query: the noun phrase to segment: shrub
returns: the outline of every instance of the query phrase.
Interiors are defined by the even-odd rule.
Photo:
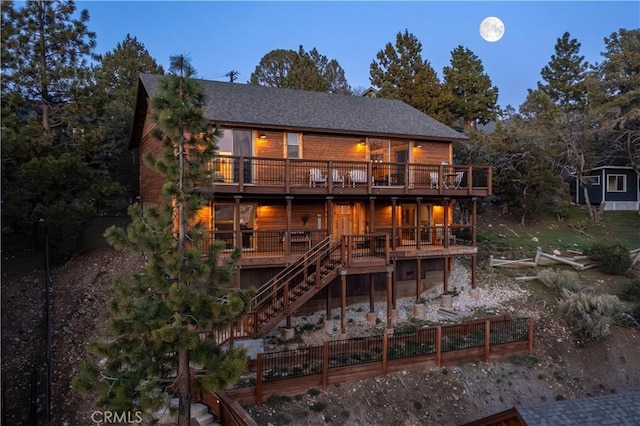
[[[274,394],[269,397],[267,401],[267,405],[278,408],[278,407],[282,407],[285,403],[290,403],[292,400],[289,396],[283,395]]]
[[[636,303],[640,303],[640,280],[634,280],[626,285],[624,289],[621,294],[621,299]]]
[[[327,407],[327,403],[320,401],[313,403],[308,407],[313,411],[318,412],[322,411]]]
[[[611,275],[624,275],[631,267],[631,258],[626,248],[620,244],[608,244],[596,243],[586,250],[585,254],[595,261],[596,265],[603,273]]]
[[[562,294],[563,298],[560,302],[560,308],[566,321],[574,330],[577,333],[589,340],[599,340],[609,335],[611,331],[611,326],[616,316],[621,312],[622,308],[621,304],[616,296],[606,295],[601,295],[585,292],[573,292],[563,289]]]
[[[580,287],[579,279],[577,273],[569,270],[553,269],[542,269],[537,275],[538,279],[544,283],[549,288],[556,290],[567,289],[573,291],[578,291]]]

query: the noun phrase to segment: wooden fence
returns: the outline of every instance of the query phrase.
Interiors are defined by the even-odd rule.
[[[225,390],[225,396],[243,406],[262,404],[271,395],[297,395],[315,387],[326,388],[331,385],[364,379],[404,370],[414,370],[481,360],[487,361],[526,352],[531,353],[533,348],[533,322],[531,318],[506,319],[499,317],[480,322],[432,327],[405,333],[327,341],[321,346],[261,354],[257,356],[255,386]],[[215,413],[219,412],[206,400],[212,397],[202,394],[202,399]]]

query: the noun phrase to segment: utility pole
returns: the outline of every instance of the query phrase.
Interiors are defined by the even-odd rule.
[[[224,75],[227,77],[229,77],[229,81],[232,83],[234,83],[237,76],[239,76],[240,73],[236,70],[233,70]]]

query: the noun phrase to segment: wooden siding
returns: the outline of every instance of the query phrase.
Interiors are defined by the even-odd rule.
[[[308,159],[328,160],[337,159],[344,161],[363,161],[368,160],[367,148],[366,145],[360,145],[359,141],[364,138],[341,136],[337,135],[325,135],[305,134],[303,137],[304,141],[303,152],[303,158]]]
[[[258,131],[257,134],[258,138],[255,142],[255,152],[257,157],[280,158],[284,158],[286,150],[285,143],[285,133],[280,131]],[[266,139],[260,139],[259,135],[265,135]]]
[[[291,221],[292,219],[291,228],[295,231],[317,231],[317,214],[321,215],[323,229],[326,229],[326,216],[324,204],[300,204],[292,206]],[[258,205],[258,213],[256,222],[258,230],[267,231],[286,231],[287,215],[286,205],[270,204],[268,205]],[[302,220],[303,215],[307,217],[306,224]]]
[[[421,147],[412,149],[412,153],[413,157],[411,162],[425,164],[439,164],[443,162],[452,163],[450,148],[450,144],[446,143],[420,142]]]
[[[144,124],[140,147],[140,171],[139,175],[140,201],[143,205],[146,203],[159,203],[161,200],[161,190],[166,180],[165,177],[160,174],[146,165],[144,159],[147,153],[150,152],[155,156],[159,156],[162,150],[161,145],[151,137],[151,131],[157,126],[151,120],[147,119]],[[146,114],[148,118],[149,108]]]

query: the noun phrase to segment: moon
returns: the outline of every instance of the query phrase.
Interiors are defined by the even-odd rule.
[[[495,17],[486,17],[481,23],[479,29],[480,34],[485,41],[491,42],[495,42],[501,39],[504,34],[505,28],[504,24],[499,18]]]

